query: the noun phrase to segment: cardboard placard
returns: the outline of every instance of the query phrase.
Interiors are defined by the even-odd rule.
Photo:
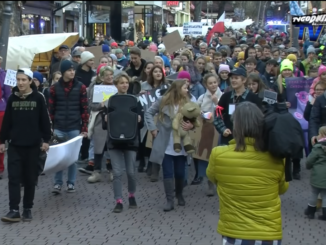
[[[226,36],[223,36],[221,42],[222,45],[229,45],[231,40],[231,38]]]
[[[170,33],[162,38],[163,42],[165,46],[165,47],[169,54],[174,54],[172,53],[180,49],[185,47],[185,45],[182,39],[178,30],[176,30],[171,33]]]
[[[192,157],[196,159],[204,160],[205,161],[209,161],[209,157],[213,148],[217,146],[218,142],[218,139],[219,135],[214,126],[213,123],[210,123],[200,118],[200,127],[196,128],[195,130],[189,131],[191,137],[193,142],[193,146],[195,147],[195,153],[192,154]],[[153,140],[151,133],[147,133],[146,147],[148,148],[152,148],[152,144]]]
[[[91,47],[87,47],[86,46],[85,51],[89,51],[90,52],[95,56],[94,61],[94,65],[93,69],[97,69],[97,68],[99,65],[100,59],[103,55],[102,48],[102,46],[93,46]]]
[[[5,78],[4,83],[4,84],[9,86],[11,87],[15,87],[17,83],[16,77],[17,71],[9,69],[7,69]]]
[[[155,60],[155,53],[148,50],[141,50],[141,58],[146,60],[146,62],[154,62]]]

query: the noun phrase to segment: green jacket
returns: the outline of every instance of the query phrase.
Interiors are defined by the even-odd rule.
[[[305,74],[308,75],[309,73],[310,65],[318,64],[322,63],[316,59],[310,64],[306,61],[308,60],[306,59],[301,62],[303,65],[305,70]]]
[[[311,169],[310,178],[310,184],[314,187],[319,188],[326,189],[326,145],[320,144],[322,143],[317,143],[313,148],[306,161],[306,167],[307,169]]]

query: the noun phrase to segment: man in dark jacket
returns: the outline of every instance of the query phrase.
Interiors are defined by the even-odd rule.
[[[125,70],[128,75],[132,78],[132,83],[129,84],[129,86],[128,93],[133,94],[138,94],[140,91],[140,84],[137,82],[136,82],[139,77],[140,79],[141,73],[147,61],[141,58],[141,51],[139,48],[135,47],[134,47],[130,49],[130,62],[131,60],[129,67]]]
[[[1,130],[0,135],[0,153],[5,153],[5,141],[9,142],[8,154],[9,196],[10,213],[0,219],[4,222],[19,222],[21,218],[19,211],[19,206],[21,199],[21,182],[24,186],[24,191],[23,206],[24,210],[22,215],[23,221],[31,221],[32,217],[31,210],[33,206],[33,202],[35,193],[35,186],[38,176],[38,162],[40,151],[47,151],[49,147],[49,141],[51,137],[51,126],[45,100],[42,94],[38,92],[36,87],[32,81],[33,73],[30,69],[25,68],[17,70],[17,86],[13,88],[13,92],[8,100]]]
[[[56,83],[50,88],[49,111],[54,127],[54,134],[61,138],[69,140],[77,136],[81,133],[87,138],[87,130],[89,115],[87,107],[88,103],[87,97],[86,86],[76,80],[74,67],[71,61],[66,60],[61,63],[61,70],[62,76],[57,83]],[[75,184],[77,169],[75,162],[68,169],[67,193],[75,192]],[[53,193],[60,194],[63,182],[63,170],[55,174],[55,181]]]
[[[68,46],[66,45],[61,45],[59,48],[59,60],[50,65],[50,75],[52,78],[52,74],[55,72],[60,71],[61,62],[64,60],[69,59],[70,55],[70,50]]]

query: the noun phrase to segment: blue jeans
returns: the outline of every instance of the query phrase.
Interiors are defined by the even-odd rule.
[[[174,156],[165,154],[162,164],[163,176],[164,179],[170,179],[174,177],[180,179],[184,179],[185,177],[185,166],[187,162],[187,157],[185,156]]]
[[[208,166],[208,161],[200,160],[198,158],[198,177],[206,177],[206,170]]]
[[[92,160],[94,161],[94,140],[92,139],[90,139],[89,155],[89,160],[88,158],[89,161]]]
[[[67,137],[68,140],[72,139],[76,137],[80,134],[80,131],[78,130],[67,131],[63,131],[56,129],[54,129],[54,133],[59,137]],[[68,177],[67,184],[75,184],[76,176],[77,172],[77,168],[76,163],[73,163],[68,169]],[[60,185],[60,187],[63,183],[63,171],[61,171],[56,173],[54,178],[55,182],[55,185]]]

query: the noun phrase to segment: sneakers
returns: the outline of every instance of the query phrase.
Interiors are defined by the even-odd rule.
[[[136,197],[129,197],[129,208],[132,209],[136,209],[137,208],[137,204],[135,198]]]
[[[91,175],[93,173],[94,169],[94,163],[92,163],[91,160],[85,168],[81,168],[77,169],[79,170],[79,172]]]
[[[87,180],[89,183],[93,183],[100,182],[101,180],[101,175],[99,171],[94,171],[92,174]]]
[[[56,184],[55,186],[54,184],[54,188],[52,192],[54,194],[60,194],[61,192],[61,185]]]
[[[215,192],[215,187],[213,183],[212,182],[208,180],[208,182],[207,180],[208,188],[206,192],[206,196],[210,197],[214,196],[216,191]]]
[[[69,193],[74,193],[75,192],[75,188],[73,184],[68,184],[67,186],[67,190],[65,190]]]
[[[1,218],[2,223],[3,222],[7,222],[11,223],[15,222],[19,222],[21,221],[21,217],[19,211],[10,210],[8,214]]]
[[[22,219],[24,222],[28,222],[32,221],[32,214],[30,209],[24,209],[24,210],[22,214]]]
[[[117,203],[116,204],[116,205],[113,211],[115,213],[121,213],[123,209],[123,204],[119,202]]]

